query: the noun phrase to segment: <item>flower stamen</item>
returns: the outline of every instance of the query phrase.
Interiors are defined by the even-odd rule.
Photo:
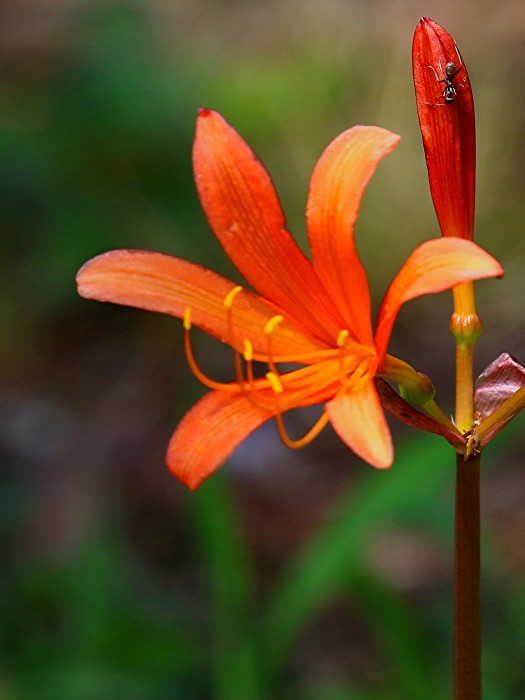
[[[242,393],[248,402],[257,409],[269,412],[273,412],[273,405],[255,399],[253,395],[257,392],[254,379],[252,362],[253,356],[253,346],[250,340],[244,339],[244,358],[246,362],[247,369],[246,371],[247,377],[245,378],[242,364],[241,353],[235,348],[234,341],[232,310],[235,298],[244,289],[239,285],[231,289],[225,298],[223,303],[227,310],[227,333],[228,343],[233,347],[234,371],[237,383]],[[278,322],[283,318],[275,316],[266,323],[265,330],[269,327],[272,334]]]
[[[232,308],[235,297],[243,290],[243,286],[237,285],[229,291],[224,300],[224,306],[228,309]]]
[[[374,373],[370,371],[370,360],[365,360],[358,364],[354,371],[348,376],[343,384],[343,388],[347,391],[358,392],[367,382]]]
[[[214,381],[202,372],[197,363],[194,354],[191,342],[191,336],[190,334],[192,326],[191,321],[191,307],[186,307],[184,313],[183,321],[184,333],[184,345],[185,355],[190,369],[196,378],[205,386],[213,390],[218,390],[232,392],[236,391],[235,385]]]
[[[253,346],[250,340],[245,339],[243,345],[244,343],[244,352],[243,354],[246,365],[247,379],[251,390],[255,390],[254,383],[253,367],[252,363],[253,357]]]
[[[236,379],[241,392],[249,403],[256,408],[268,412],[273,412],[274,406],[270,403],[267,404],[255,399],[252,394],[256,394],[258,390],[255,385],[255,381],[252,362],[253,358],[253,346],[250,340],[245,339],[243,343],[244,347],[244,351],[243,356],[246,363],[246,378],[245,380],[242,364],[241,356],[239,352],[234,349],[234,364]]]
[[[324,412],[312,427],[302,438],[295,440],[289,437],[285,427],[280,404],[280,396],[283,392],[283,386],[279,376],[271,372],[267,372],[266,377],[272,388],[274,393],[275,407],[275,420],[278,433],[281,440],[285,446],[291,449],[300,449],[310,443],[317,437],[327,424],[329,419],[328,414]]]
[[[235,347],[233,341],[234,337],[233,330],[232,309],[235,298],[243,290],[242,286],[238,285],[230,290],[224,299],[223,303],[227,311],[227,341],[233,348],[233,359],[235,376],[241,390],[244,391],[244,385],[245,381],[242,366],[240,354]]]
[[[279,395],[283,393],[284,389],[281,381],[279,375],[275,374],[272,372],[268,372],[266,375],[266,379],[268,380],[269,384],[275,395]]]
[[[228,293],[224,299],[223,303],[227,311],[227,343],[233,346],[233,330],[232,313],[232,309],[235,297],[243,290],[242,286],[238,285],[233,288]]]
[[[344,348],[346,344],[346,342],[349,336],[349,332],[347,329],[343,329],[339,332],[338,337],[336,343],[339,348]]]
[[[279,436],[284,445],[291,449],[300,449],[311,443],[321,432],[328,423],[329,419],[328,414],[324,411],[320,417],[308,432],[301,438],[293,441],[288,435],[285,429],[283,418],[281,413],[275,415],[276,424]]]
[[[274,332],[276,328],[285,318],[281,315],[274,315],[266,324],[263,331],[266,336],[267,336],[268,340],[267,354],[268,358],[267,362],[270,369],[275,375],[279,374],[277,369],[275,363],[272,350],[272,337]]]

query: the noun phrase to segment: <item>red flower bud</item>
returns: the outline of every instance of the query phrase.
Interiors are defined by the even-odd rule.
[[[423,18],[419,23],[414,34],[412,58],[417,108],[425,153],[431,192],[442,235],[473,239],[475,187],[475,123],[473,97],[467,69],[452,37],[439,25],[428,18]]]

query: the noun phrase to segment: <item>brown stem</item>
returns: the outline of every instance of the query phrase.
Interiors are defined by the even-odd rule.
[[[480,603],[480,456],[475,454],[465,461],[461,455],[457,455],[456,474],[455,554],[454,615],[454,700],[481,700],[481,626]]]

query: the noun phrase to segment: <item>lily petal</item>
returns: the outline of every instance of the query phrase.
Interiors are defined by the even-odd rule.
[[[353,231],[364,191],[381,158],[390,152],[399,143],[400,137],[384,129],[377,127],[356,126],[344,132],[331,143],[321,156],[314,170],[310,183],[307,211],[308,234],[315,268],[322,282],[335,301],[351,332],[357,340],[369,346],[373,344],[373,334],[371,325],[370,296],[366,272],[356,252]]]
[[[200,110],[193,150],[193,157],[196,185],[205,214],[214,233],[230,258],[249,283],[264,297],[286,311],[310,331],[326,341],[333,340],[342,327],[341,321],[333,317],[334,310],[310,262],[285,228],[285,218],[269,174],[243,139],[218,113],[210,110]]]
[[[463,282],[502,276],[503,270],[498,262],[484,250],[471,241],[452,237],[430,240],[419,246],[409,257],[388,289],[379,311],[376,334],[376,343],[380,364],[386,351],[394,322],[401,307],[404,303],[421,295],[441,292]]]
[[[373,380],[369,380],[357,391],[340,391],[335,398],[325,406],[334,429],[344,442],[360,457],[373,466],[380,468],[386,468],[391,466],[393,461],[393,449],[391,436]]]
[[[199,265],[166,254],[136,250],[116,250],[98,256],[87,262],[77,273],[78,292],[81,296],[162,313],[183,319],[186,307],[191,307],[191,323],[242,352],[244,339],[250,339],[257,359],[267,357],[268,339],[263,332],[264,326],[277,312],[276,308],[248,290],[244,290],[236,296],[231,312],[232,321],[230,334],[227,321],[227,310],[224,304],[225,297],[235,287],[235,283]],[[291,321],[285,319],[276,326],[272,336],[272,351],[277,355],[291,355],[318,351],[327,347]]]
[[[256,408],[240,393],[235,396],[221,392],[211,392],[206,395],[185,415],[171,439],[166,456],[167,464],[172,473],[192,490],[196,490],[206,478],[219,468],[245,438],[273,415],[269,412]]]

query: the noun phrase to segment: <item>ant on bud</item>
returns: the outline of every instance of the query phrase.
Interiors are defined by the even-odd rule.
[[[445,84],[443,92],[438,99],[444,99],[443,103],[437,102],[433,105],[448,105],[454,103],[458,95],[458,88],[463,88],[465,85],[454,80],[457,75],[464,67],[459,54],[456,48],[456,52],[460,62],[459,68],[454,62],[450,61],[446,63],[444,72],[440,62],[439,66],[444,77],[440,79],[433,66],[427,66],[433,72],[437,82]],[[433,103],[425,103],[430,106]]]

